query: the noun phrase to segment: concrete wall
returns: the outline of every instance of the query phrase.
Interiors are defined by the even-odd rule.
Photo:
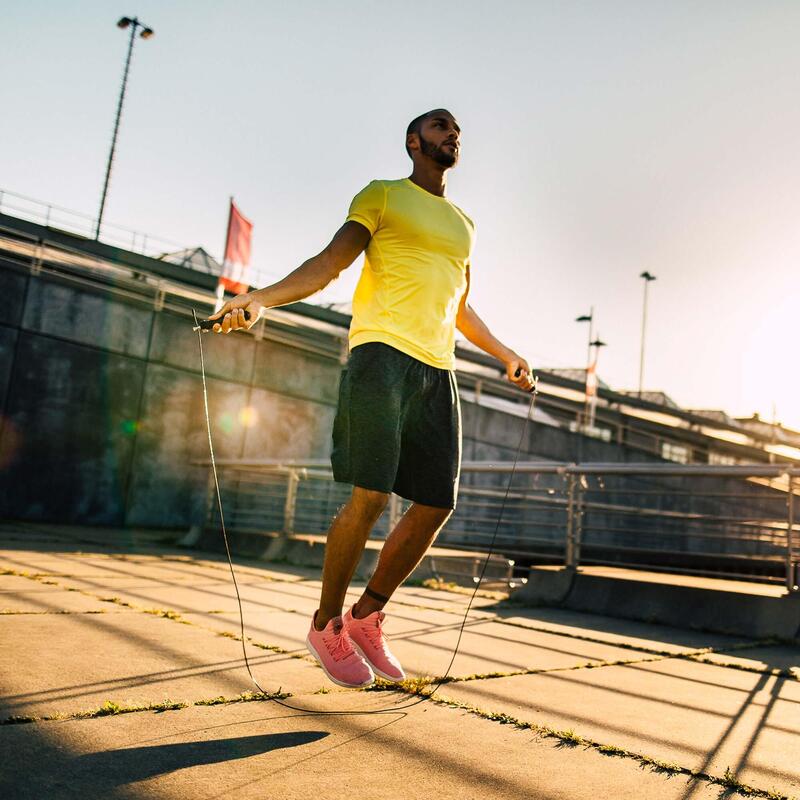
[[[184,528],[202,520],[206,490],[206,470],[190,463],[208,457],[197,339],[189,317],[171,309],[156,311],[151,304],[115,293],[104,284],[83,285],[44,273],[35,276],[0,258],[0,291],[6,302],[0,332],[0,513],[2,517],[80,523]],[[328,458],[341,364],[335,357],[284,343],[235,334],[203,337],[215,452],[218,457]],[[549,425],[531,423],[520,456],[522,460],[636,462],[660,460],[641,451],[585,437]],[[465,460],[512,460],[515,454],[525,418],[462,401]],[[543,536],[563,542],[564,513],[557,510],[512,507],[506,510],[503,534],[522,543],[532,519]],[[631,488],[687,488],[679,479],[624,478],[606,481],[608,502],[631,503]],[[722,504],[700,498],[676,499],[664,491],[663,508],[715,512]],[[454,535],[487,529],[460,498],[459,516],[448,528]],[[642,520],[634,518],[630,535],[623,531],[608,535],[596,532],[596,544],[641,542]],[[462,475],[462,486],[506,488],[507,474]],[[537,487],[561,489],[564,483],[556,476],[539,476]],[[601,529],[608,521],[597,513],[586,521]],[[704,479],[705,488],[726,488],[724,482]],[[697,544],[688,536],[676,544],[689,550]],[[516,476],[515,485],[531,485],[532,477]],[[730,481],[728,487],[742,490],[743,482]],[[752,502],[755,513],[766,501]],[[659,525],[651,527],[656,540]]]
[[[189,462],[208,457],[197,337],[187,316],[114,296],[104,287],[79,287],[48,275],[31,276],[0,260],[0,291],[7,300],[5,316],[0,325],[0,510],[2,517],[93,524],[186,527],[202,512],[207,472]],[[217,457],[327,457],[339,369],[338,362],[284,345],[236,334],[225,337],[204,336],[204,345],[215,450]]]

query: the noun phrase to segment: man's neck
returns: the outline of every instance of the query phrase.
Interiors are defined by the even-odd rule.
[[[430,193],[441,197],[445,197],[447,180],[445,170],[437,165],[433,164],[429,165],[416,163],[409,179],[414,183]]]

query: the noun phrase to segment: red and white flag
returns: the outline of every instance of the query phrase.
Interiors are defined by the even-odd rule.
[[[220,277],[220,286],[229,291],[238,294],[247,292],[249,288],[249,269],[253,223],[243,216],[231,198],[222,273]]]

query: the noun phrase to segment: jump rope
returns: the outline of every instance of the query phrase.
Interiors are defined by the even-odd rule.
[[[459,649],[467,619],[492,555],[523,443],[529,423],[534,411],[537,393],[537,377],[533,377],[534,384],[530,392],[531,398],[512,466],[511,472],[486,557],[463,616],[454,650],[446,671],[439,679],[433,690],[406,704],[381,709],[324,711],[293,705],[280,698],[281,689],[276,693],[270,693],[263,689],[252,672],[246,649],[246,638],[242,604],[227,535],[212,439],[202,339],[202,331],[211,329],[219,320],[198,320],[196,311],[192,309],[195,324],[193,328],[198,334],[205,417],[212,470],[223,538],[231,575],[236,594],[240,620],[240,638],[245,665],[250,679],[261,695],[287,709],[311,714],[340,715],[361,715],[393,713],[411,708],[430,699],[447,680]],[[521,371],[517,370],[515,377],[519,377]]]

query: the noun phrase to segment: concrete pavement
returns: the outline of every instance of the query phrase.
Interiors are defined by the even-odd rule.
[[[555,609],[528,609],[482,596],[471,612],[451,676],[432,699],[405,709],[421,686],[448,667],[468,596],[414,585],[404,587],[389,606],[388,629],[395,651],[415,679],[402,690],[347,691],[334,686],[306,655],[302,642],[319,592],[318,570],[237,559],[251,665],[267,691],[283,690],[306,714],[255,698],[242,659],[237,606],[227,565],[218,555],[187,551],[143,537],[60,527],[4,524],[0,536],[0,796],[12,798],[337,798],[350,795],[378,798],[650,798],[701,799],[732,795],[800,798],[800,654],[795,647]],[[381,710],[380,714],[322,714],[345,711]]]

